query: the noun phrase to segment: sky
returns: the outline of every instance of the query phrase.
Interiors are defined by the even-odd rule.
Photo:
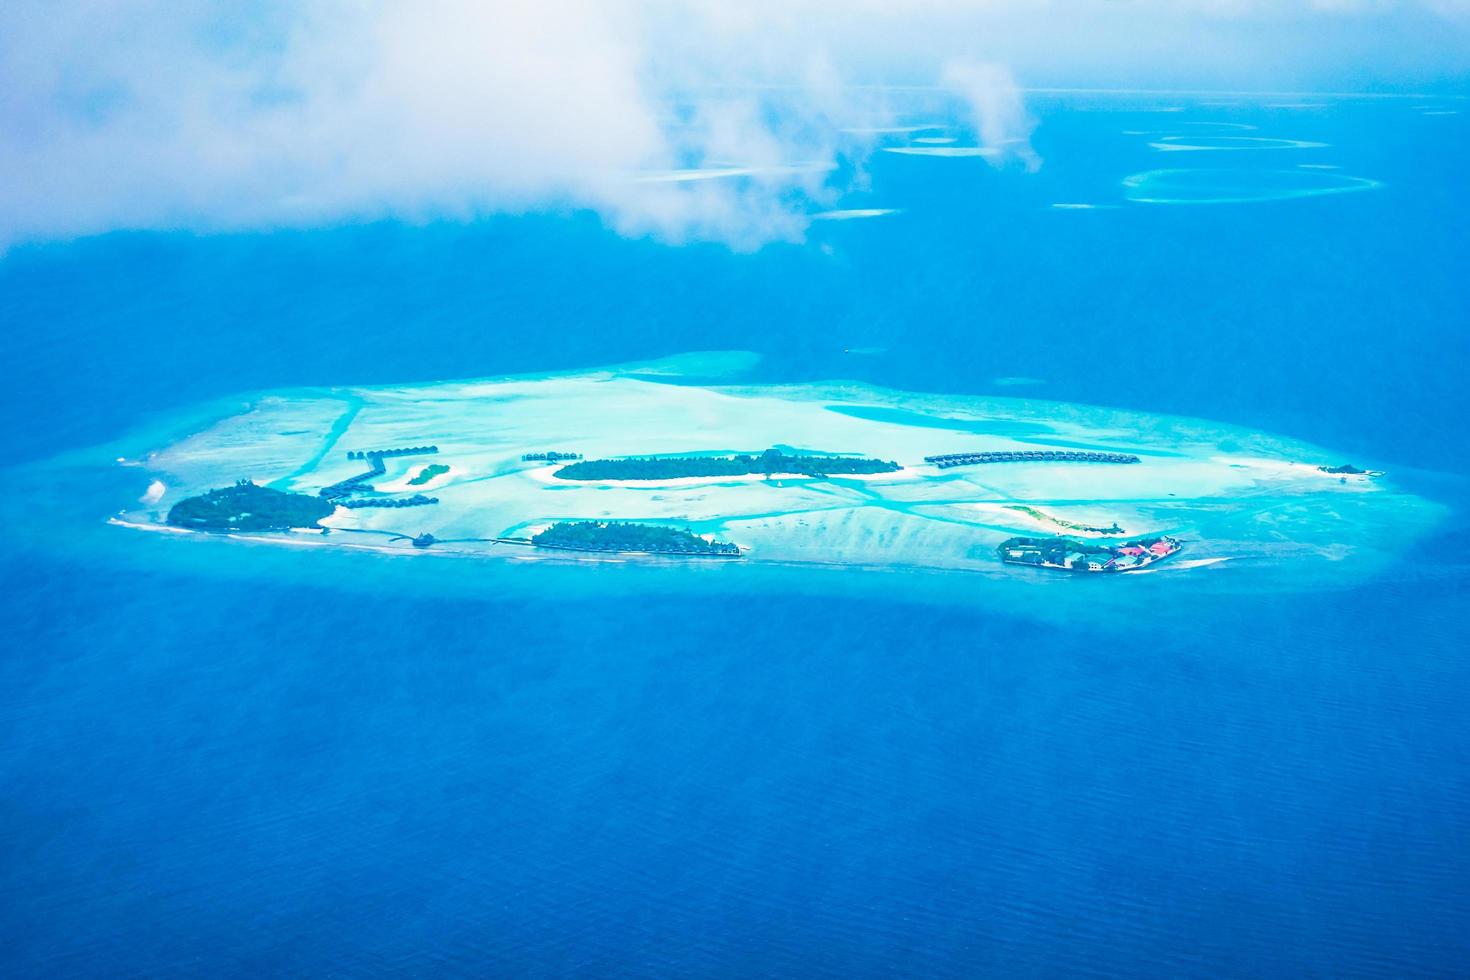
[[[1460,94],[1470,89],[1470,0],[685,0],[421,0],[411,3],[167,3],[160,0],[8,0],[0,15],[0,249],[127,229],[221,231],[378,220],[468,220],[494,213],[589,210],[620,234],[669,242],[720,241],[740,250],[801,237],[809,215],[836,201],[832,164],[863,153],[843,131],[893,125],[904,86],[931,86],[952,94],[957,113],[998,166],[1042,167],[1026,140],[1034,124],[1025,91],[1051,87]]]

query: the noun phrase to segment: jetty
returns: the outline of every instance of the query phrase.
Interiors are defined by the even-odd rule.
[[[1124,453],[1079,451],[1040,450],[1036,451],[999,451],[936,455],[924,457],[924,461],[943,469],[961,466],[1000,463],[1031,462],[1069,462],[1123,464],[1136,464],[1142,462],[1138,456]]]
[[[437,454],[439,450],[435,444],[427,446],[358,451],[349,451],[346,456],[350,460],[365,460],[369,465],[369,470],[325,487],[318,491],[319,496],[328,500],[336,500],[348,497],[355,493],[372,491],[373,487],[365,481],[384,475],[386,471],[383,460],[389,458]]]

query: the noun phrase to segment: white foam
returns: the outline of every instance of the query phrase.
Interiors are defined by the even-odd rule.
[[[1183,560],[1177,560],[1161,566],[1130,570],[1126,570],[1121,574],[1136,575],[1156,573],[1162,571],[1175,571],[1205,567],[1222,563],[1230,560],[1230,556],[1217,556],[1207,558]]]
[[[951,144],[957,141],[957,137],[916,137],[913,142],[924,144]]]
[[[782,165],[751,167],[731,166],[727,167],[690,168],[648,172],[632,178],[639,183],[673,183],[745,177],[775,177],[807,175],[832,171],[838,166],[833,161],[816,161]]]
[[[877,217],[901,213],[901,209],[868,208],[870,209],[840,209],[821,212],[811,215],[812,220],[826,220],[839,221]]]
[[[1116,209],[1119,205],[1076,202],[1058,202],[1050,205],[1051,209],[1062,210],[1093,210]]]
[[[840,133],[851,135],[875,135],[906,134],[944,128],[938,125],[929,124],[927,125],[872,127],[851,127],[839,129]]]

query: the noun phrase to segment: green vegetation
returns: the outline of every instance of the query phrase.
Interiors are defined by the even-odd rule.
[[[1087,533],[1093,533],[1103,535],[1120,535],[1126,533],[1116,522],[1110,527],[1106,528],[1095,526],[1079,524],[1052,516],[1032,507],[1021,505],[1006,505],[1005,509],[1023,513],[1039,521],[1046,522],[1070,530]]]
[[[897,463],[859,457],[788,455],[776,449],[770,449],[758,456],[633,458],[590,460],[572,463],[557,470],[553,475],[564,480],[660,480],[690,477],[721,477],[757,474],[823,477],[833,475],[868,474],[891,472],[901,469]]]
[[[1015,537],[1008,539],[998,547],[998,552],[1004,562],[1081,571],[1124,571],[1145,566],[1177,552],[1181,545],[1176,539],[1163,535],[1153,535],[1122,541],[1105,542],[1061,536],[1045,538]]]
[[[450,468],[446,465],[440,464],[431,464],[422,468],[417,475],[406,482],[411,486],[420,486],[426,484],[436,477],[448,472]]]
[[[1337,475],[1339,474],[1358,475],[1363,475],[1370,471],[1358,468],[1351,464],[1340,464],[1342,465],[1331,467],[1325,466],[1318,466],[1319,470],[1325,473]]]
[[[167,524],[191,529],[217,531],[274,531],[318,527],[318,521],[330,515],[335,508],[333,504],[318,497],[279,491],[242,480],[232,487],[212,490],[202,495],[186,499],[173,506],[167,516]]]
[[[576,522],[559,522],[532,537],[530,542],[541,547],[598,552],[638,552],[659,554],[740,557],[739,548],[733,544],[709,541],[688,531],[661,526],[619,522],[580,521]]]

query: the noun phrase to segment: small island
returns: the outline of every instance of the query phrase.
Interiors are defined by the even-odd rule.
[[[450,466],[435,463],[425,466],[413,477],[406,482],[411,486],[422,486],[439,476],[449,472]]]
[[[1318,466],[1318,470],[1324,473],[1334,475],[1354,475],[1373,476],[1382,475],[1375,471],[1359,468],[1351,464],[1344,464],[1333,466],[1322,465]]]
[[[895,462],[854,456],[790,455],[772,447],[758,456],[747,455],[694,457],[642,457],[590,460],[572,463],[557,469],[553,475],[559,479],[581,481],[606,480],[643,480],[650,481],[697,477],[731,477],[753,475],[790,475],[822,478],[833,475],[864,475],[894,472],[902,468]]]
[[[740,548],[733,544],[711,541],[687,531],[664,526],[608,521],[557,522],[532,537],[530,542],[537,547],[584,552],[624,552],[667,555],[732,558],[741,558]]]
[[[1003,562],[1079,572],[1121,572],[1145,567],[1177,553],[1183,547],[1177,539],[1161,535],[1104,545],[1097,542],[1062,536],[1047,538],[1013,537],[999,545],[998,552]]]
[[[318,522],[334,512],[333,504],[316,496],[284,492],[242,480],[230,487],[211,490],[204,494],[182,500],[171,508],[166,519],[169,525],[197,530],[216,531],[283,531],[295,528],[320,528]]]

